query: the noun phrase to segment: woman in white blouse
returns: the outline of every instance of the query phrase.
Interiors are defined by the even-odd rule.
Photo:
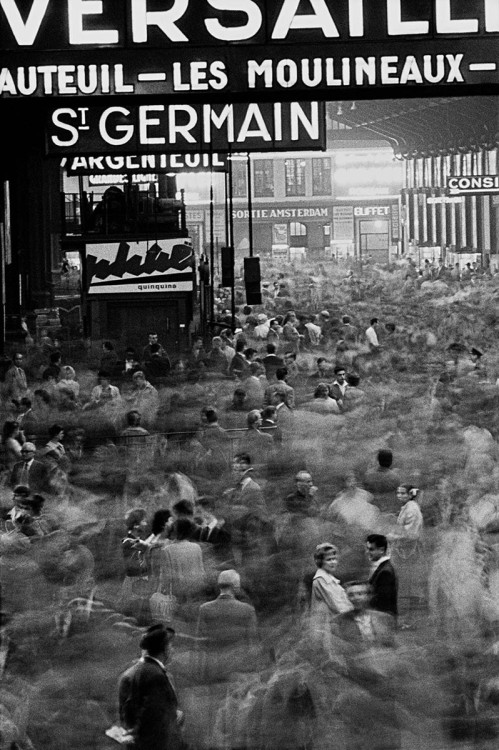
[[[338,550],[332,543],[322,543],[316,546],[314,557],[317,568],[312,585],[310,620],[313,635],[320,641],[329,653],[332,646],[332,624],[335,617],[339,614],[352,610],[353,607],[339,580],[333,575],[338,565]]]

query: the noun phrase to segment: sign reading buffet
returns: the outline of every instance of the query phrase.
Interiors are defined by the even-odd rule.
[[[0,0],[1,97],[58,96],[83,96],[109,94],[189,94],[208,91],[220,101],[230,93],[274,90],[305,93],[317,99],[317,92],[379,87],[405,87],[497,83],[497,36],[499,32],[499,0],[425,0],[416,4],[411,0],[119,0]]]

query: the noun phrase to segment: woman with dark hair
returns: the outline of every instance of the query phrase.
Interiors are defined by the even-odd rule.
[[[319,383],[316,387],[314,394],[314,398],[312,402],[310,402],[309,407],[312,411],[323,414],[328,414],[332,413],[336,414],[340,414],[340,409],[336,400],[330,397],[329,392],[329,386],[325,383]]]
[[[21,430],[18,422],[13,420],[8,420],[3,424],[2,435],[2,444],[4,455],[5,467],[10,471],[16,463],[22,460],[21,447],[25,441],[23,432]]]
[[[426,599],[427,563],[426,556],[421,541],[423,529],[423,515],[419,504],[420,494],[419,489],[410,484],[402,484],[397,489],[397,502],[402,505],[395,528],[386,536],[392,543],[392,552],[393,564],[397,571],[399,580],[399,598],[408,601]]]

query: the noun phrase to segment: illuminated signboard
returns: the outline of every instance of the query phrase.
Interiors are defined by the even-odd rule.
[[[126,241],[94,244],[86,245],[86,273],[88,281],[88,294],[93,295],[124,293],[164,293],[193,291],[193,250],[190,240],[178,238],[176,239],[163,239],[153,242],[142,241],[130,243]]]
[[[227,100],[232,93],[240,93],[248,100],[258,92],[271,92],[280,99],[321,99],[325,94],[347,98],[360,90],[383,88],[396,90],[399,97],[410,89],[489,84],[497,86],[499,5],[495,0],[306,0],[0,0],[0,46],[3,55],[0,70],[0,97],[70,97],[127,94],[165,95],[185,98],[194,95],[210,96],[210,102]]]
[[[64,157],[61,161],[61,168],[64,168],[69,176],[86,175],[115,175],[152,173],[157,174],[198,171],[228,171],[226,155],[208,152],[206,153],[167,154],[113,155],[82,155],[68,158]]]
[[[404,187],[404,163],[394,160],[392,149],[340,149],[334,153],[334,168],[332,172],[334,197],[372,198],[397,194]]]
[[[460,176],[452,177],[447,179],[447,186],[451,195],[482,194],[490,194],[499,193],[499,175],[478,175],[474,176]]]
[[[123,152],[136,154],[143,151],[163,153],[166,149],[200,151],[205,150],[226,151],[232,147],[235,151],[260,151],[280,149],[321,149],[325,147],[325,124],[324,103],[312,102],[283,102],[285,103],[214,104],[153,104],[101,107],[60,107],[53,111],[48,123],[47,144],[48,153],[98,154],[102,152]]]

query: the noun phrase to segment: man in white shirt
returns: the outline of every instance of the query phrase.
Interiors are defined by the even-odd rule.
[[[370,326],[366,329],[365,334],[367,342],[371,351],[377,351],[379,348],[379,341],[377,333],[377,329],[379,321],[378,318],[372,318],[370,321]]]

